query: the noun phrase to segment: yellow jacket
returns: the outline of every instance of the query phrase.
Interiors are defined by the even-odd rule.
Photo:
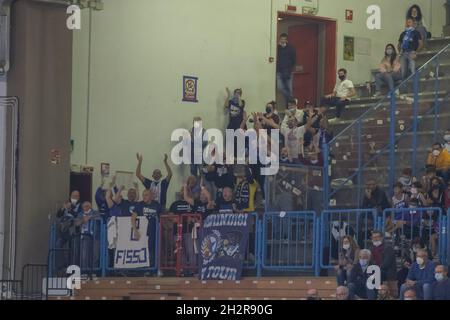
[[[448,150],[444,148],[438,157],[433,156],[432,152],[428,155],[427,165],[435,165],[437,170],[450,169],[450,154]]]

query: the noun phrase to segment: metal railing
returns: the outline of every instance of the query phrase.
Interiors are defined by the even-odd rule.
[[[313,269],[315,263],[314,259],[316,246],[315,240],[316,222],[316,212],[308,211],[310,212],[283,212],[265,213],[263,218],[262,243],[262,268],[268,270]]]
[[[397,87],[400,93],[412,92],[412,98],[408,97],[397,98],[396,94],[392,93],[390,97],[384,97],[344,129],[327,144],[323,146],[324,168],[332,168],[331,175],[324,175],[324,197],[326,206],[330,206],[330,200],[337,196],[338,192],[348,189],[348,193],[342,196],[346,201],[355,205],[360,205],[363,195],[363,183],[369,179],[376,177],[380,183],[392,191],[395,180],[399,175],[397,164],[402,165],[400,169],[411,166],[414,176],[420,168],[418,158],[418,146],[422,146],[426,143],[429,148],[435,141],[439,131],[447,129],[439,118],[443,111],[450,111],[449,104],[450,72],[445,73],[440,69],[442,59],[450,59],[450,44],[443,49]],[[418,137],[418,131],[424,131],[426,127],[431,129],[432,137]],[[398,152],[402,148],[413,151],[404,153]],[[421,163],[425,164],[425,159],[420,159]],[[383,130],[386,124],[388,131]],[[427,139],[420,142],[419,138]],[[354,184],[357,188],[350,188]],[[426,92],[431,92],[427,97]]]
[[[327,210],[322,212],[320,219],[320,231],[318,257],[320,261],[320,268],[330,269],[337,265],[342,245],[342,237],[347,236],[352,237],[360,248],[367,248],[369,243],[371,232],[378,227],[377,211],[373,209],[353,209],[351,210]]]
[[[442,216],[442,208],[402,208],[400,209],[386,209],[383,213],[383,231],[390,236],[395,246],[399,248],[401,252],[408,248],[413,241],[418,240],[422,241],[431,252],[433,257],[438,255],[439,261],[445,260],[444,244],[446,241],[446,231],[442,232],[444,227]]]

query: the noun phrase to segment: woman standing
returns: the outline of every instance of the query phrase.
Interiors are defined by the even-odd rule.
[[[415,25],[415,29],[421,34],[423,42],[424,47],[426,47],[427,43],[428,36],[428,32],[424,24],[423,17],[421,10],[421,9],[418,5],[414,5],[409,8],[409,9],[407,13],[407,18],[410,18],[414,20]]]

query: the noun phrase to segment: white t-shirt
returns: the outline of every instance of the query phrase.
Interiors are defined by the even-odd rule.
[[[336,83],[334,90],[337,94],[337,97],[341,98],[343,97],[347,97],[349,93],[350,89],[354,88],[354,85],[352,81],[347,79],[343,81],[337,80],[340,82]]]
[[[305,126],[300,126],[302,127],[296,127],[292,129],[287,128],[282,128],[281,131],[285,138],[285,144],[288,150],[289,157],[291,160],[294,159],[298,158],[300,153],[301,148],[301,144],[300,139],[302,139],[303,140],[305,132]]]
[[[296,109],[295,115],[294,115],[297,120],[298,123],[301,124],[303,120],[303,116],[304,112],[302,110]],[[281,129],[288,129],[288,122],[289,118],[288,111],[287,109],[283,120],[281,124]]]

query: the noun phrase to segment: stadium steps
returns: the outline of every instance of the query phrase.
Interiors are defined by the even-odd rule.
[[[432,108],[435,100],[435,78],[429,76],[429,71],[435,71],[431,65],[426,71],[421,73],[418,109],[419,118],[417,141],[418,149],[412,150],[413,134],[409,132],[403,134],[404,130],[409,128],[413,121],[413,94],[409,93],[404,94],[408,99],[397,99],[396,125],[395,138],[403,137],[396,143],[396,179],[400,176],[403,169],[412,165],[413,152],[417,152],[417,170],[425,165],[428,153],[436,139],[433,131],[434,121],[434,114],[423,115]],[[345,129],[370,108],[381,102],[383,103],[376,111],[372,111],[362,122],[362,146],[363,156],[362,163],[365,164],[383,148],[388,144],[390,136],[390,100],[384,97],[372,98],[374,87],[373,78],[369,89],[367,83],[356,85],[358,95],[345,110],[341,120],[331,124],[331,128],[336,136]],[[332,157],[330,180],[347,178],[358,170],[358,138],[356,129],[350,129],[338,138],[337,144],[332,145],[330,153]],[[440,106],[438,124],[439,131],[443,131],[450,126],[450,102],[444,103],[444,98],[450,94],[450,53],[441,57],[438,77],[440,81],[438,96]],[[370,178],[374,178],[385,191],[390,188],[385,184],[389,179],[389,150],[381,152],[380,156],[362,171],[363,182]],[[334,208],[344,209],[359,206],[356,199],[357,195],[355,191],[359,188],[354,185],[349,185],[342,188],[332,197],[335,204]],[[450,37],[430,39],[427,50],[418,54],[417,66],[421,66],[435,55],[444,47],[450,43]],[[353,184],[358,183],[356,175],[352,180]],[[408,88],[408,92],[412,92],[412,83]],[[419,179],[423,173],[419,171],[417,175]],[[359,186],[360,190],[363,191],[363,186]]]
[[[105,278],[86,281],[82,281],[81,290],[76,291],[74,297],[51,297],[52,300],[146,300],[265,300],[294,300],[305,299],[307,290],[314,288],[319,290],[319,295],[324,299],[330,299],[334,298],[336,286],[335,278],[331,277],[320,278],[312,277],[283,277],[245,278],[240,281],[203,281],[193,278],[156,278]]]

